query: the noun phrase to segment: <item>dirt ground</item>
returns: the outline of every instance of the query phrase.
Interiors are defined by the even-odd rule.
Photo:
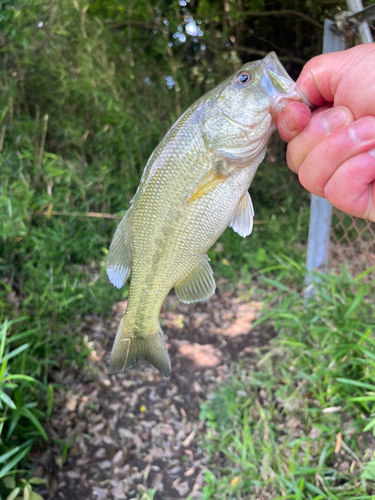
[[[259,314],[262,304],[255,301],[244,301],[236,298],[232,292],[221,292],[205,303],[189,305],[181,304],[174,295],[169,296],[161,314],[162,324],[172,365],[172,376],[167,380],[146,363],[128,372],[109,377],[107,370],[110,352],[118,324],[126,308],[126,302],[117,303],[113,308],[113,319],[107,321],[95,316],[89,316],[84,319],[83,331],[92,350],[86,369],[80,371],[74,366],[58,375],[57,383],[62,385],[55,395],[56,405],[47,432],[55,441],[45,450],[36,450],[33,457],[38,465],[36,475],[49,478],[49,489],[39,492],[47,499],[92,500],[133,499],[149,488],[156,488],[155,500],[182,499],[189,497],[200,498],[208,458],[198,445],[204,430],[203,423],[199,421],[199,404],[207,398],[208,391],[223,382],[229,374],[230,364],[240,358],[251,359],[254,349],[266,344],[275,334],[256,327],[253,331],[252,324]],[[64,442],[70,443],[64,464],[61,455],[65,451]]]

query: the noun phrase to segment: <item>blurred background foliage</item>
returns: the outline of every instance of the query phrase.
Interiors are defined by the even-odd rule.
[[[147,159],[168,128],[194,100],[216,85],[244,62],[262,57],[274,49],[291,75],[296,77],[305,61],[321,52],[324,17],[332,17],[345,3],[335,0],[314,1],[310,0],[175,0],[171,1],[125,0],[4,0],[0,8],[0,314],[2,338],[2,381],[0,387],[0,478],[25,465],[28,452],[36,441],[47,439],[41,425],[50,415],[53,402],[53,372],[63,363],[83,363],[88,351],[80,334],[79,319],[88,310],[107,315],[111,303],[127,295],[127,289],[115,290],[107,281],[104,270],[106,252],[118,220],[99,218],[97,213],[123,216],[135,191]],[[283,164],[284,147],[275,142],[251,189],[257,220],[251,240],[243,240],[229,229],[210,253],[216,275],[230,282],[256,283],[258,270],[276,265],[282,253],[298,261],[303,263],[308,221],[308,196]]]

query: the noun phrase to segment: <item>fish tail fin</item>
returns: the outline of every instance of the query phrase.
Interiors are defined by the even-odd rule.
[[[150,332],[142,333],[138,331],[135,333],[127,323],[124,316],[120,323],[112,351],[111,356],[109,371],[112,374],[126,370],[132,367],[139,361],[143,360],[147,361],[159,370],[162,375],[169,377],[171,372],[170,361],[166,347],[163,333],[158,323]]]

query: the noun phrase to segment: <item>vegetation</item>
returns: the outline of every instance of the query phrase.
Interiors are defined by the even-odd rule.
[[[112,303],[127,295],[127,289],[115,290],[107,281],[104,270],[106,251],[118,220],[126,211],[149,155],[174,120],[198,97],[209,90],[245,60],[257,58],[270,50],[276,50],[290,72],[296,76],[304,61],[320,52],[323,17],[340,7],[340,1],[308,2],[302,0],[266,2],[255,0],[224,2],[213,0],[171,1],[71,1],[13,0],[1,3],[0,105],[0,493],[38,499],[28,478],[32,470],[29,455],[35,446],[44,447],[48,438],[43,427],[53,409],[54,373],[64,363],[84,364],[88,349],[80,333],[80,318],[89,310],[105,315]],[[303,262],[308,220],[308,198],[286,167],[276,167],[274,162],[283,156],[283,147],[262,166],[251,190],[258,221],[250,245],[228,230],[210,254],[216,274],[235,282],[239,279],[249,284],[266,275],[288,287],[298,279],[279,261],[285,253],[299,265]],[[240,385],[250,396],[236,396],[233,411],[228,417],[237,423],[235,436],[242,437],[250,410],[249,398],[258,397],[246,374],[240,372]],[[305,325],[313,319],[294,295],[284,295],[282,309],[293,296],[296,322],[277,312],[282,330],[290,329],[290,337],[305,342]],[[336,381],[336,406],[342,405],[351,420],[350,408],[364,407],[366,414],[371,412],[371,402],[352,401],[348,408],[343,402],[345,383]],[[217,480],[208,474],[205,495],[231,491],[228,474]],[[348,282],[330,311],[332,317],[350,303],[355,284]],[[279,378],[280,364],[270,398],[270,423],[275,417],[275,391],[288,391]],[[371,367],[356,350],[356,370],[367,369],[359,380],[371,384]],[[303,363],[313,362],[311,356],[302,357],[302,346],[287,346],[301,360],[294,373],[303,373]],[[210,421],[218,429],[225,425],[210,406]],[[363,290],[359,308],[368,307],[369,291]],[[298,378],[289,371],[290,391]],[[325,455],[331,460],[332,435]],[[247,483],[240,480],[237,487],[247,492]],[[290,484],[302,475],[287,474]],[[316,428],[310,415],[305,428]],[[217,449],[224,449],[225,440],[217,440]],[[361,345],[368,352],[370,335]],[[297,458],[303,444],[294,443]],[[366,424],[357,416],[356,429]],[[254,447],[248,458],[259,452]],[[272,391],[265,381],[264,391]],[[268,363],[277,359],[271,354]],[[357,312],[348,319],[355,321]]]
[[[270,280],[276,291],[268,297],[268,313],[257,322],[271,322],[279,334],[265,354],[257,358],[256,366],[251,368],[244,366],[234,367],[232,379],[202,406],[201,418],[205,420],[209,428],[205,445],[213,463],[220,464],[206,473],[205,499],[315,499],[373,499],[375,488],[375,461],[372,444],[372,431],[375,425],[375,342],[373,334],[375,330],[375,310],[373,300],[375,282],[364,283],[365,273],[353,279],[344,271],[340,276],[321,276],[317,297],[306,302],[296,291],[290,290],[283,279]],[[283,267],[297,278],[304,279],[300,267],[295,263],[285,262]]]

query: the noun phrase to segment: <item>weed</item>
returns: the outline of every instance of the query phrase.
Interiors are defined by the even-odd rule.
[[[362,283],[364,274],[354,279],[344,272],[339,276],[320,276],[317,297],[307,302],[297,292],[290,292],[281,280],[268,280],[274,291],[269,293],[267,308],[259,322],[271,323],[279,334],[264,354],[258,356],[256,365],[251,370],[243,366],[233,367],[233,376],[230,382],[213,394],[201,409],[201,418],[206,421],[208,428],[205,445],[217,467],[208,470],[205,477],[204,498],[291,499],[295,500],[329,498],[335,499],[354,498],[370,499],[374,493],[374,467],[372,441],[375,412],[375,338],[375,311],[373,301],[374,283]],[[290,262],[285,262],[284,267],[289,268]]]

